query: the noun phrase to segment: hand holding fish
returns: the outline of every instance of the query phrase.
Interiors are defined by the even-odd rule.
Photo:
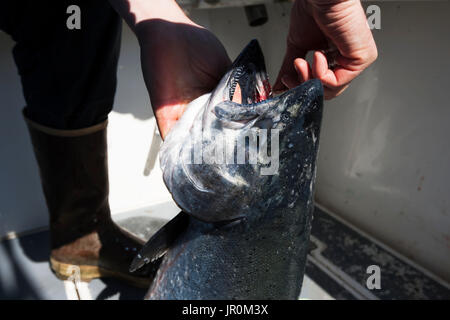
[[[161,135],[163,139],[175,123],[181,116],[189,102],[213,89],[226,71],[230,63],[227,53],[221,43],[211,32],[195,24],[182,24],[163,21],[152,21],[145,26],[145,32],[149,32],[148,36],[140,36],[141,41],[141,62],[146,85],[149,92],[154,113],[156,117]]]
[[[211,32],[196,24],[188,18],[174,0],[110,0],[111,3],[126,21],[136,34],[141,48],[141,62],[144,79],[149,93],[153,109],[161,135],[163,139],[175,123],[181,116],[189,102],[206,93],[212,91],[228,68],[231,62],[222,44]]]
[[[323,105],[323,87],[318,79],[311,80],[276,97],[272,96],[262,51],[257,41],[253,39],[236,59],[213,91],[192,101],[181,118],[170,131],[160,149],[160,163],[164,181],[175,202],[183,211],[152,236],[132,262],[130,270],[135,271],[164,255],[157,273],[147,294],[146,299],[298,299],[305,267],[313,208],[313,193]]]
[[[313,78],[317,78],[321,80],[324,87],[324,99],[331,99],[342,93],[348,86],[351,81],[355,78],[377,58],[377,48],[367,23],[364,11],[359,0],[296,0],[292,8],[290,26],[287,41],[287,48],[283,63],[274,87],[274,91],[285,91]],[[309,50],[314,50],[314,60],[311,67],[304,58]]]

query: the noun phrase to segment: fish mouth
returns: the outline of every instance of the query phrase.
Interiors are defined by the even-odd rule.
[[[282,113],[286,116],[293,118],[309,113],[322,100],[323,90],[320,80],[312,79],[277,96],[273,95],[265,65],[264,57],[260,46],[257,40],[252,40],[235,60],[211,96],[208,108],[214,114],[215,118],[206,118],[210,114],[205,113],[203,125],[205,129],[213,121],[218,120],[214,128],[240,129],[244,130],[254,126],[264,129],[272,128],[278,123]]]
[[[243,104],[252,104],[261,102],[272,97],[272,91],[265,65],[264,57],[260,46],[257,40],[255,39],[249,43],[233,63],[230,69],[228,81],[226,85],[229,88],[227,100]]]

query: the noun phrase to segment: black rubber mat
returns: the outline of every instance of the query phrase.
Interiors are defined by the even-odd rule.
[[[312,228],[311,247],[306,268],[306,275],[315,285],[312,290],[323,290],[325,296],[330,296],[336,299],[450,299],[450,291],[447,284],[431,277],[394,254],[318,208],[316,208]],[[47,230],[0,242],[0,299],[67,299],[68,295],[66,285],[54,276],[48,265],[49,248],[48,243],[49,234]],[[156,208],[148,208],[113,216],[118,224],[146,240],[165,223],[168,219],[152,217],[149,211],[168,210],[163,206]],[[138,300],[144,297],[146,290],[130,287],[114,279],[96,279],[87,284],[88,297],[93,299]],[[380,268],[381,288],[369,290],[366,283],[369,275],[366,268],[374,264]],[[173,215],[172,211],[168,216]]]

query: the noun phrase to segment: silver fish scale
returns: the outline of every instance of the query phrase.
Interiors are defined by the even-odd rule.
[[[279,169],[277,175],[260,175],[259,170],[264,164],[221,165],[197,164],[193,165],[184,163],[190,147],[186,140],[192,130],[208,130],[219,123],[212,109],[228,97],[234,79],[229,76],[250,69],[241,66],[252,62],[263,75],[259,79],[265,78],[265,66],[257,65],[264,61],[257,42],[251,42],[233,65],[214,92],[198,101],[184,120],[168,137],[163,147],[161,159],[165,181],[175,201],[189,216],[189,223],[183,232],[175,241],[165,255],[155,279],[147,295],[147,299],[297,299],[300,293],[306,259],[313,208],[313,195],[322,109],[323,90],[319,80],[312,80],[279,96],[261,102],[255,119],[247,121],[247,126],[254,128],[279,129]],[[228,135],[244,134],[248,128],[229,125],[221,128]],[[214,144],[214,140],[201,140],[201,144]],[[224,179],[224,174],[238,179]],[[241,80],[248,76],[239,74]],[[221,119],[221,125],[228,121]],[[237,182],[243,178],[243,185]],[[257,80],[253,86],[260,85]]]

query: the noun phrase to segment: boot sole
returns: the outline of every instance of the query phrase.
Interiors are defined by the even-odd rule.
[[[77,268],[79,271],[79,277],[80,281],[89,282],[93,279],[100,278],[114,278],[119,279],[125,282],[130,285],[141,288],[149,288],[152,279],[148,278],[136,277],[126,274],[119,272],[106,269],[101,267],[89,265],[79,265],[64,263],[56,260],[50,257],[50,262],[51,268],[57,277],[61,280],[67,280],[70,278],[74,279]]]

